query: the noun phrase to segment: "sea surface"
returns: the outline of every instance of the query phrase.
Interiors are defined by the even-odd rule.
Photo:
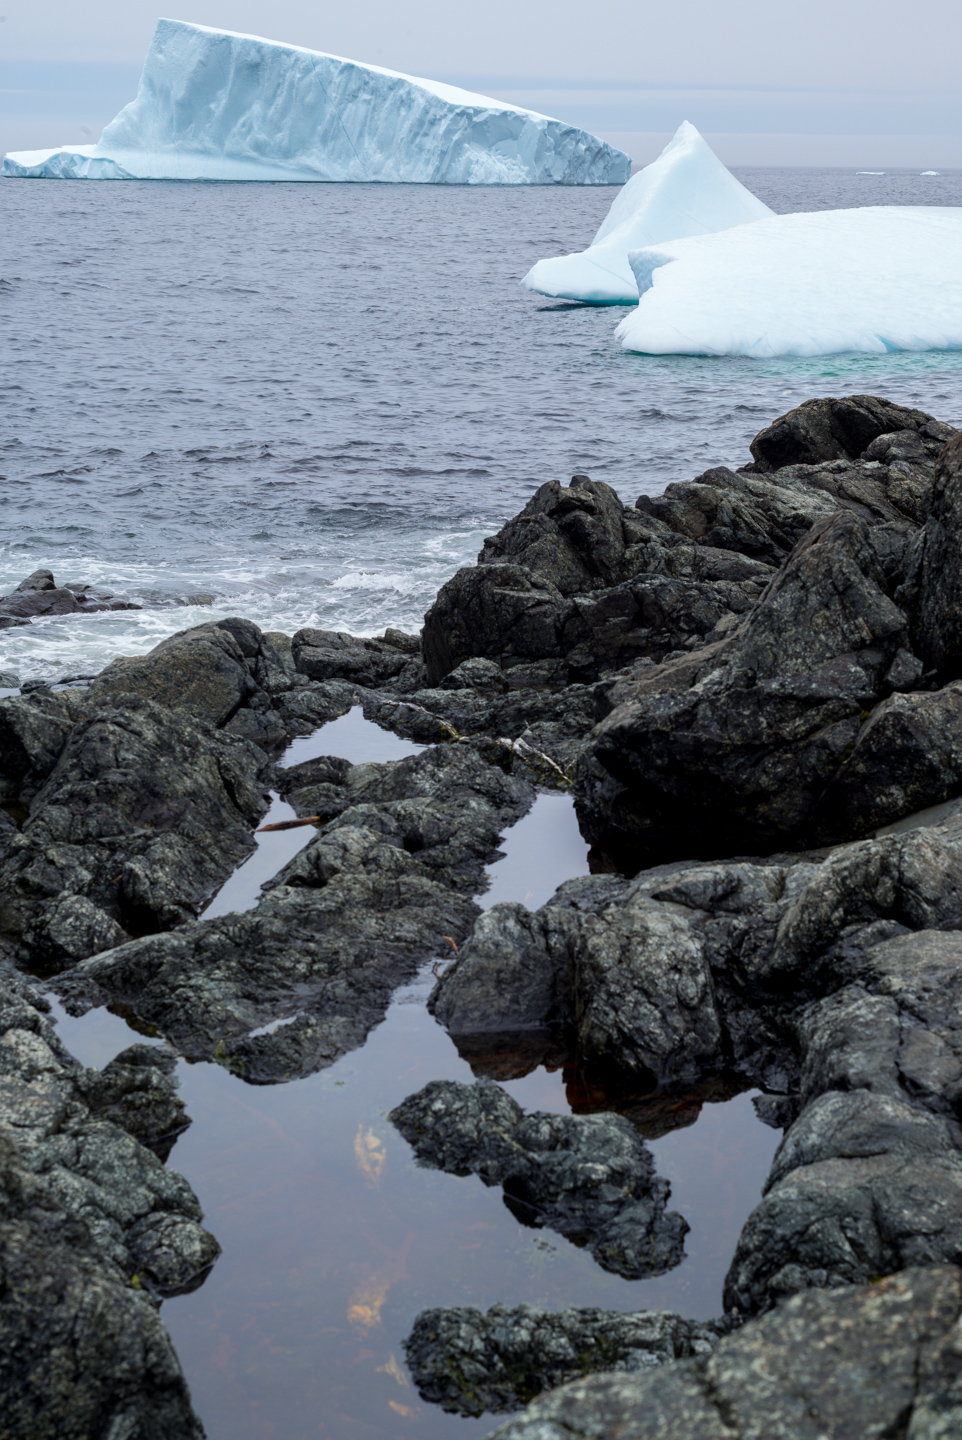
[[[416,629],[439,585],[543,482],[581,472],[609,482],[627,502],[720,463],[744,463],[752,435],[778,414],[814,394],[872,392],[923,407],[956,424],[962,419],[962,352],[772,360],[643,356],[624,352],[612,337],[624,307],[594,308],[539,299],[516,283],[537,258],[586,246],[616,193],[606,187],[505,189],[372,185],[6,181],[0,183],[0,504],[0,594],[42,564],[62,582],[91,582],[144,605],[143,610],[44,622],[0,633],[0,667],[26,679],[97,671],[114,655],[142,653],[168,633],[234,612],[290,632],[308,624],[376,634],[389,624]],[[744,182],[778,211],[873,204],[962,204],[962,173],[861,175],[841,170],[739,170]]]
[[[25,679],[94,673],[115,655],[141,653],[173,631],[231,612],[289,632],[309,623],[374,634],[390,624],[416,630],[439,585],[545,481],[585,471],[631,500],[718,463],[743,463],[753,434],[778,414],[812,395],[875,392],[962,423],[962,353],[765,361],[640,356],[623,352],[612,337],[623,307],[598,309],[541,300],[516,283],[538,257],[586,246],[614,197],[608,189],[469,189],[387,186],[4,182],[0,183],[0,502],[0,594],[42,564],[62,582],[93,582],[145,608],[0,630],[0,667]],[[162,1307],[210,1440],[453,1440],[489,1434],[500,1417],[451,1417],[417,1396],[402,1344],[419,1310],[436,1305],[542,1304],[671,1309],[699,1319],[720,1314],[722,1283],[741,1227],[758,1200],[780,1135],[757,1121],[750,1096],[717,1087],[682,1099],[647,1132],[676,1207],[691,1224],[684,1262],[666,1275],[632,1283],[601,1271],[584,1249],[514,1219],[496,1186],[420,1168],[387,1117],[391,1107],[432,1079],[472,1079],[470,1068],[424,1007],[435,978],[427,965],[360,1049],[311,1079],[257,1088],[214,1064],[178,1066],[191,1125],[169,1160],[192,1184],[224,1251],[203,1287]],[[509,899],[535,907],[588,864],[569,798],[546,794],[506,837],[482,906]],[[962,175],[761,169],[737,173],[777,211],[885,203],[962,205]],[[353,713],[292,744],[285,762],[331,752],[353,761],[396,758],[415,749]],[[209,915],[254,905],[261,886],[313,832],[261,834],[257,851],[213,899]],[[574,1069],[538,1067],[506,1084],[526,1110],[585,1110],[600,1103]],[[102,1010],[73,1019],[54,1006],[66,1045],[85,1063],[101,1065],[136,1038],[121,1017]]]

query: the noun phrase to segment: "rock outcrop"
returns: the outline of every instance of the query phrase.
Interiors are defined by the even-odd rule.
[[[324,819],[315,838],[275,877],[254,910],[179,925],[168,933],[131,941],[83,962],[60,980],[60,993],[78,1005],[121,1001],[156,1026],[190,1059],[216,1059],[250,1080],[265,1084],[311,1073],[358,1045],[385,1013],[393,989],[430,956],[445,954],[468,933],[479,912],[472,895],[484,885],[483,869],[496,852],[501,832],[528,809],[534,794],[527,783],[485,763],[471,748],[444,745],[394,763],[352,766],[331,756],[283,772],[291,799]],[[290,1022],[268,1033],[250,1035],[280,1020]]]
[[[528,1304],[515,1307],[495,1306],[485,1313],[470,1307],[426,1310],[419,1315],[405,1343],[405,1355],[421,1397],[449,1412],[472,1415],[518,1409],[540,1393],[590,1373],[623,1372],[636,1373],[711,1352],[719,1342],[719,1327],[686,1320],[665,1311],[622,1312],[571,1308],[553,1312]]]
[[[527,1116],[505,1090],[487,1080],[471,1085],[434,1081],[393,1110],[390,1119],[413,1147],[420,1163],[458,1174],[475,1173],[488,1185],[501,1184],[506,1205],[521,1222],[551,1229],[587,1247],[603,1268],[633,1279],[662,1273],[681,1262],[687,1223],[677,1212],[665,1210],[671,1187],[655,1174],[653,1155],[629,1121],[613,1114],[585,1117],[535,1113]]]
[[[101,1071],[84,1069],[65,1052],[46,1013],[46,1003],[31,983],[3,969],[0,973],[0,1424],[5,1434],[49,1440],[84,1440],[91,1435],[123,1434],[157,1440],[203,1436],[178,1362],[157,1312],[159,1299],[197,1288],[220,1252],[216,1241],[201,1225],[201,1210],[188,1185],[141,1142],[163,1155],[187,1122],[170,1080],[173,1056],[154,1047],[134,1046]]]
[[[874,1285],[816,1292],[794,1297],[769,1316],[722,1340],[713,1354],[636,1374],[599,1375],[571,1383],[533,1402],[524,1413],[492,1433],[492,1440],[601,1440],[620,1433],[636,1440],[747,1440],[776,1435],[800,1439],[906,1436],[908,1440],[944,1440],[962,1430],[962,1391],[959,1358],[959,1322],[962,1315],[962,1276],[957,1268],[906,1271]]]
[[[31,799],[29,815],[8,846],[0,880],[0,924],[4,936],[27,963],[53,971],[123,942],[129,935],[167,929],[189,919],[253,847],[250,829],[268,806],[264,785],[267,757],[253,744],[136,694],[103,692],[82,703],[66,696],[1,701],[0,706],[20,745],[12,753],[11,768],[36,783],[51,761],[58,740],[64,746]]]

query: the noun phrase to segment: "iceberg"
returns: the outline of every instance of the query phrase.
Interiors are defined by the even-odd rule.
[[[520,282],[525,288],[547,296],[596,304],[634,304],[639,293],[628,259],[628,252],[669,240],[719,231],[774,215],[773,211],[741,184],[720,161],[694,126],[685,121],[658,158],[630,179],[617,196],[587,251],[540,260]]]
[[[136,98],[106,127],[98,144],[7,154],[2,175],[27,178],[334,181],[512,185],[533,184],[621,184],[630,176],[631,158],[591,134],[551,118],[448,85],[252,36],[161,18],[149,49]]]
[[[615,332],[625,349],[650,354],[738,355],[754,358],[954,349],[962,346],[962,207],[877,207],[780,215],[714,234],[691,237],[632,252],[629,258],[640,295],[638,306],[623,319]]]

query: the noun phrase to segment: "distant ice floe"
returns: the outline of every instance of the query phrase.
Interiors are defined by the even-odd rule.
[[[676,240],[632,252],[629,258],[640,295],[640,302],[615,331],[625,349],[651,354],[737,355],[757,358],[962,348],[962,207],[877,207],[780,215],[717,233]]]
[[[330,181],[519,185],[532,184],[623,184],[630,176],[631,158],[588,132],[525,109],[448,85],[261,38],[161,18],[148,52],[137,96],[106,128],[98,144],[7,154],[1,174],[21,178]]]
[[[772,210],[742,185],[720,161],[694,126],[685,121],[658,158],[630,179],[615,199],[590,248],[580,253],[540,260],[520,282],[525,288],[547,296],[596,304],[632,304],[639,298],[636,282],[628,261],[628,252],[670,240],[720,231],[774,215]]]

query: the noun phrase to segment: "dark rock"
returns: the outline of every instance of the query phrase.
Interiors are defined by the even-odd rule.
[[[181,925],[170,934],[131,941],[59,978],[58,990],[82,1003],[121,1001],[163,1032],[189,1059],[214,1058],[255,1083],[273,1083],[313,1072],[359,1044],[385,1013],[393,988],[432,955],[450,954],[449,935],[459,944],[479,913],[471,895],[483,885],[484,868],[496,851],[501,831],[529,808],[533,793],[526,784],[485,763],[470,748],[444,745],[398,762],[345,768],[334,760],[310,761],[292,781],[324,775],[330,777],[291,791],[292,797],[316,803],[322,789],[331,816],[311,842],[275,878],[254,910]],[[291,1020],[270,1033],[250,1034],[279,1020]]]
[[[259,698],[269,737],[264,743],[278,743],[284,736],[284,725],[267,722],[271,695],[288,691],[293,683],[273,645],[252,622],[233,618],[198,626],[168,638],[143,657],[117,659],[107,666],[90,688],[93,701],[113,695],[137,695],[192,718],[205,720],[216,726],[223,727]],[[245,737],[257,740],[263,730],[256,728]]]
[[[113,610],[126,610],[143,608],[134,602],[122,601],[104,592],[97,591],[88,585],[78,583],[58,588],[50,570],[39,569],[22,582],[11,595],[0,597],[0,628],[4,628],[4,622],[16,624],[41,616],[76,614]]]
[[[603,1268],[633,1279],[659,1274],[681,1262],[688,1225],[678,1213],[665,1211],[670,1186],[655,1175],[653,1156],[629,1122],[618,1115],[564,1116],[535,1113],[527,1117],[509,1096],[490,1081],[469,1085],[439,1080],[404,1101],[389,1117],[415,1150],[419,1162],[457,1174],[476,1173],[487,1185],[502,1184],[506,1204],[522,1223],[552,1229],[587,1247]]]
[[[410,652],[388,641],[358,638],[342,632],[303,628],[293,636],[293,655],[296,669],[314,681],[347,680],[375,689],[400,675],[412,658]]]
[[[250,744],[133,694],[93,702],[71,732],[55,766],[32,801],[30,815],[9,847],[0,882],[0,913],[4,933],[18,941],[32,962],[54,971],[98,950],[121,944],[125,932],[146,933],[188,920],[253,846],[250,829],[268,806],[263,781],[267,757]]]
[[[962,1307],[962,1277],[956,1268],[910,1270],[877,1284],[801,1295],[721,1341],[714,1353],[634,1375],[600,1375],[573,1382],[533,1402],[523,1414],[495,1431],[491,1440],[605,1440],[619,1434],[637,1440],[746,1440],[777,1435],[799,1440],[875,1440],[898,1435],[917,1440],[944,1440],[962,1428],[962,1387],[959,1382],[958,1323]]]
[[[924,412],[905,408],[874,396],[852,396],[839,399],[830,398],[810,400],[777,419],[757,435],[750,446],[755,464],[764,472],[777,471],[786,466],[860,457],[878,437],[896,432],[924,433],[928,426],[939,426],[939,422]],[[949,438],[947,434],[935,443],[940,446]]]
[[[187,1124],[168,1077],[172,1056],[146,1066],[145,1046],[134,1046],[102,1071],[82,1069],[64,1050],[46,1012],[46,1002],[30,982],[3,969],[0,976],[0,1410],[5,1434],[50,1440],[85,1440],[92,1435],[121,1434],[161,1440],[203,1436],[177,1360],[156,1310],[160,1297],[190,1291],[203,1281],[219,1251],[216,1241],[200,1226],[201,1211],[188,1186],[131,1136]]]
[[[52,694],[47,690],[40,690],[28,695],[0,699],[0,783],[5,801],[28,803],[53,769],[75,724],[81,715],[76,698],[67,692]]]
[[[636,852],[638,859],[764,851],[810,839],[836,841],[858,833],[859,819],[830,814],[830,785],[854,747],[865,713],[880,700],[886,674],[897,654],[907,648],[907,619],[889,597],[868,526],[844,510],[814,527],[798,546],[741,628],[715,646],[625,680],[611,695],[616,708],[597,728],[579,773],[585,796],[582,819],[591,840]],[[881,789],[886,780],[880,775],[870,781]]]
[[[917,647],[927,666],[936,670],[942,683],[962,677],[962,567],[959,562],[958,539],[962,525],[962,435],[945,446],[936,468],[932,508],[922,538]]]
[[[742,1234],[726,1284],[726,1308],[752,1313],[771,1305],[781,1294],[809,1287],[857,1282],[911,1265],[962,1260],[962,1132],[957,1117],[962,1084],[962,935],[926,930],[893,938],[863,952],[854,983],[804,1009],[796,1021],[802,1056],[800,1111],[777,1153],[762,1204],[751,1215]]]
[[[117,1282],[129,1285],[133,1277],[155,1297],[187,1292],[201,1283],[220,1250],[215,1239],[200,1226],[201,1210],[184,1178],[168,1170],[134,1135],[171,1142],[187,1124],[169,1077],[157,1066],[125,1065],[120,1057],[103,1071],[83,1070],[63,1049],[39,999],[28,983],[3,972],[0,976],[0,1121],[24,1168],[39,1179],[44,1190],[90,1231],[84,1247]]]
[[[419,1315],[403,1348],[421,1398],[449,1412],[472,1415],[518,1409],[544,1391],[586,1374],[612,1371],[643,1372],[690,1356],[710,1353],[718,1342],[718,1332],[710,1325],[700,1324],[667,1312],[643,1311],[637,1313],[570,1308],[554,1312],[526,1304],[511,1308],[499,1305],[485,1313],[470,1307],[426,1310]]]
[[[688,1080],[721,1064],[721,1033],[703,941],[684,908],[652,901],[610,876],[590,883],[566,882],[551,903],[532,914],[519,905],[496,905],[482,917],[454,964],[445,970],[428,1005],[455,1037],[471,1037],[485,1031],[512,1031],[574,1025],[581,1053],[589,1060],[630,1069],[651,1084]]]

